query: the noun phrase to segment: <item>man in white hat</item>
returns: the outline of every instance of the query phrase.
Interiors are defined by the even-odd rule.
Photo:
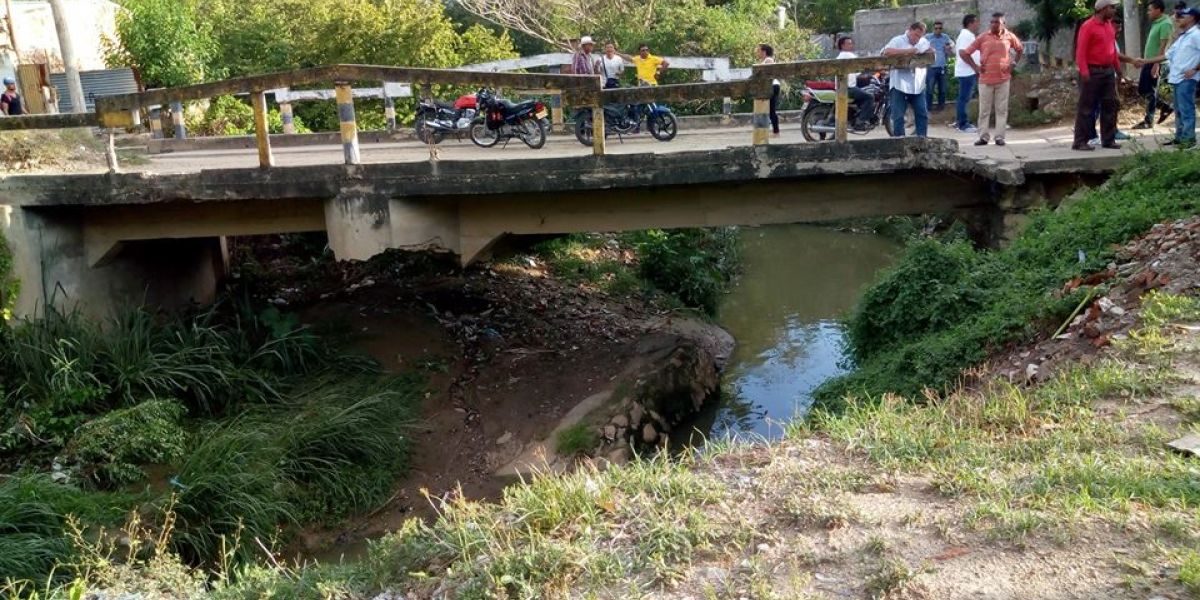
[[[577,50],[573,59],[573,74],[592,75],[597,73],[596,65],[597,61],[592,54],[594,47],[594,41],[591,36],[584,36],[580,38]]]
[[[1100,127],[1101,147],[1111,149],[1119,149],[1120,145],[1115,142],[1117,114],[1119,103],[1116,92],[1116,78],[1120,64],[1113,21],[1115,14],[1115,0],[1096,0],[1094,5],[1095,13],[1079,29],[1076,46],[1076,61],[1080,75],[1080,90],[1072,149],[1085,151],[1093,149],[1088,144],[1093,108],[1098,102],[1100,107]]]

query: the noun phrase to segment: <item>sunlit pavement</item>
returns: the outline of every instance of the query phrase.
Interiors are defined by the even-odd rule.
[[[1118,153],[1128,154],[1141,149],[1159,149],[1162,142],[1171,139],[1171,128],[1161,126],[1150,132],[1130,131],[1133,139],[1122,142],[1122,150],[1097,149],[1092,152],[1071,151],[1072,135],[1070,126],[1007,131],[1006,146],[973,146],[979,135],[960,132],[947,126],[930,126],[929,136],[958,140],[961,154],[970,157],[990,158],[999,162],[1022,162],[1032,160],[1073,157],[1108,156]],[[658,142],[645,133],[620,139],[609,137],[606,150],[609,154],[660,153],[718,149],[751,144],[750,127],[730,127],[687,130],[681,127],[678,137],[670,142]],[[493,148],[478,148],[467,139],[447,140],[432,148],[437,160],[487,160],[590,155],[591,148],[583,146],[572,135],[553,135],[540,150],[529,149],[517,139]],[[206,169],[250,168],[257,167],[257,153],[252,149],[195,151],[153,155],[144,164],[127,166],[127,171],[184,172]],[[362,144],[361,150],[362,161],[367,164],[428,161],[431,157],[431,148],[416,142]],[[277,166],[305,166],[339,164],[344,159],[340,145],[273,148]],[[776,144],[805,143],[799,124],[787,123],[782,126],[781,136],[770,140]],[[849,140],[886,137],[883,126],[865,135],[851,135]]]

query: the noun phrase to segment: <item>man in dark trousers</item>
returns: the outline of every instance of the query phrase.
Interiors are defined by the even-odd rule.
[[[1080,27],[1076,48],[1076,61],[1080,74],[1080,89],[1072,150],[1089,151],[1094,149],[1087,144],[1093,108],[1098,100],[1100,107],[1100,127],[1101,147],[1108,149],[1119,149],[1120,145],[1115,142],[1118,105],[1116,85],[1117,71],[1120,67],[1113,21],[1116,12],[1115,0],[1096,0],[1094,7],[1095,13]]]

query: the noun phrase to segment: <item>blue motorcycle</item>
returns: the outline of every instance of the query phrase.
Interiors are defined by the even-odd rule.
[[[677,119],[669,108],[654,103],[630,105],[612,104],[603,106],[606,137],[614,135],[623,140],[623,136],[639,133],[644,122],[646,128],[655,139],[665,142],[670,141],[677,135]],[[586,146],[593,146],[593,113],[591,108],[581,108],[574,113],[575,135],[579,142]]]

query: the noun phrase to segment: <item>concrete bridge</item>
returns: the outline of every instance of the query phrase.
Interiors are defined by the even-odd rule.
[[[753,137],[731,130],[684,133],[673,143],[641,142],[584,148],[570,139],[539,152],[448,148],[438,158],[427,147],[401,145],[364,160],[356,148],[335,148],[333,152],[292,149],[275,156],[260,120],[258,156],[244,152],[168,154],[137,171],[0,177],[3,226],[22,285],[15,313],[32,316],[49,304],[79,307],[96,316],[131,301],[167,306],[212,300],[225,265],[225,237],[324,230],[338,259],[366,259],[389,249],[448,251],[467,263],[487,255],[494,242],[507,235],[824,221],[851,217],[951,212],[966,214],[980,239],[998,240],[1025,208],[1060,197],[1086,175],[1111,172],[1121,155],[1102,153],[1084,158],[1043,152],[1039,159],[1002,160],[961,150],[953,139],[884,138],[822,144],[769,144],[757,114]],[[354,75],[404,76],[419,83],[440,76],[460,83],[501,76],[508,83],[559,85],[594,105],[613,100],[751,94],[759,102],[764,82],[782,71],[769,69],[744,81],[587,92],[578,76],[406,71],[355,67]],[[120,111],[207,94],[229,93],[230,84],[220,83],[97,100],[96,121],[111,125]],[[823,64],[787,68],[801,74],[864,68],[853,61],[809,61]],[[262,90],[297,80],[266,75],[261,80],[235,82],[237,86]],[[53,126],[52,120],[22,121],[17,116],[15,126]],[[261,90],[254,105],[259,117],[264,113]],[[315,80],[331,74],[322,72],[300,80]],[[66,115],[71,124],[89,116]]]

